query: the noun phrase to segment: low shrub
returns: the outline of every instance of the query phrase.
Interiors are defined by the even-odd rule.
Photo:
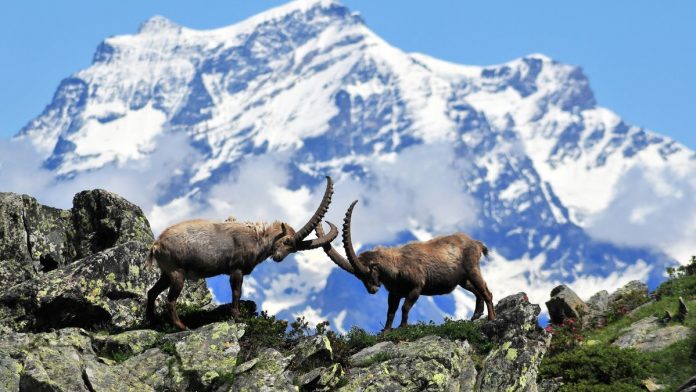
[[[561,391],[627,391],[642,390],[641,381],[649,376],[649,362],[646,355],[631,349],[621,349],[616,347],[603,345],[589,346],[584,345],[559,353],[554,356],[545,357],[539,371],[539,377],[544,378],[562,377],[565,384]]]

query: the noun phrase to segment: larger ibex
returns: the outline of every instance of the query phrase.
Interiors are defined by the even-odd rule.
[[[436,295],[451,293],[458,285],[474,293],[476,297],[476,308],[472,320],[482,316],[484,300],[487,308],[489,321],[495,319],[495,312],[492,302],[492,296],[482,276],[479,263],[482,255],[487,255],[487,248],[482,242],[474,240],[462,233],[458,233],[437,237],[425,242],[414,242],[398,247],[379,247],[356,255],[351,240],[351,219],[353,208],[358,201],[354,201],[347,210],[343,226],[343,243],[347,259],[342,256],[328,243],[322,247],[333,262],[362,281],[369,293],[377,293],[382,283],[389,292],[387,320],[383,332],[391,332],[393,320],[401,299],[405,298],[402,310],[402,320],[400,326],[407,326],[409,311],[420,295]],[[323,228],[319,224],[315,229],[319,237],[324,235]]]
[[[146,318],[151,321],[154,317],[154,307],[157,296],[168,287],[167,306],[173,324],[183,330],[187,328],[180,320],[176,311],[176,301],[183,287],[185,279],[199,279],[224,274],[230,274],[230,283],[233,293],[232,316],[238,319],[243,276],[251,273],[255,266],[270,257],[278,263],[292,252],[317,248],[332,241],[338,234],[337,228],[331,224],[330,232],[313,240],[304,240],[320,222],[328,209],[333,192],[332,178],[327,177],[327,185],[322,201],[314,214],[306,224],[297,232],[286,223],[276,221],[270,224],[260,223],[242,223],[234,221],[216,222],[204,220],[190,220],[173,225],[163,231],[151,248],[147,263],[151,264],[154,259],[161,270],[161,276],[147,294]]]

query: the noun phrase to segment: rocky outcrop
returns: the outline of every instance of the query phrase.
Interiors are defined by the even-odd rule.
[[[116,195],[103,191],[90,191],[76,194],[72,210],[59,210],[42,206],[28,196],[4,194],[0,197],[0,227],[7,235],[2,237],[0,273],[13,277],[12,286],[0,291],[0,390],[5,391],[250,391],[355,391],[481,391],[500,390],[535,391],[537,369],[549,343],[549,336],[536,324],[540,307],[529,303],[524,293],[504,298],[496,305],[497,321],[478,320],[472,327],[483,332],[492,347],[490,351],[472,347],[467,341],[425,335],[416,340],[380,343],[348,356],[336,358],[330,339],[325,335],[294,337],[275,347],[258,346],[243,352],[250,344],[244,334],[250,326],[230,321],[230,304],[214,307],[204,282],[188,285],[180,304],[182,317],[193,330],[173,333],[146,328],[143,320],[145,293],[157,278],[157,271],[142,268],[153,237],[147,221],[139,209]],[[253,302],[245,301],[242,305],[245,314],[255,314]]]
[[[565,319],[573,319],[578,320],[589,312],[589,309],[586,303],[579,298],[575,292],[565,285],[561,285],[554,288],[551,292],[551,298],[546,304],[552,324],[562,324]]]
[[[537,318],[541,310],[539,305],[529,303],[527,296],[523,293],[503,298],[496,306],[497,320],[484,323],[481,330],[497,345],[484,360],[477,384],[482,391],[495,390],[536,391],[537,370],[550,343],[551,336],[539,327]]]
[[[79,192],[74,198],[74,207],[70,210],[60,210],[40,205],[31,197],[5,193],[0,194],[0,226],[5,234],[0,241],[0,276],[12,277],[0,289],[0,323],[16,331],[45,331],[56,328],[75,327],[90,329],[123,330],[138,327],[143,323],[145,294],[158,278],[156,269],[144,269],[144,262],[153,238],[148,222],[139,207],[112,193],[101,190]],[[212,299],[204,282],[188,282],[180,303],[187,308],[210,308]]]
[[[30,196],[11,193],[0,193],[0,266],[0,278],[5,284],[0,288],[0,292],[5,291],[16,284],[66,265],[114,246],[131,241],[151,244],[153,237],[149,224],[140,208],[117,195],[103,190],[93,190],[78,193],[73,200],[73,208],[69,210],[62,210],[42,205]]]
[[[687,339],[692,333],[691,329],[685,326],[680,325],[664,326],[657,317],[652,316],[636,321],[623,331],[623,334],[612,344],[621,348],[633,348],[640,351],[652,352],[661,350],[677,342]]]

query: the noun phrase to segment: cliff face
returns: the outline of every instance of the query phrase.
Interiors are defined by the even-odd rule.
[[[0,276],[4,277],[0,293],[0,391],[139,391],[162,390],[181,391],[202,390],[231,391],[245,390],[444,391],[536,391],[537,370],[551,337],[536,324],[541,307],[530,303],[524,293],[502,298],[495,308],[499,318],[495,321],[455,322],[440,326],[422,324],[377,338],[356,329],[346,337],[321,328],[317,334],[300,325],[286,335],[287,323],[256,311],[253,303],[245,302],[245,323],[228,321],[229,306],[212,304],[205,282],[188,283],[184,300],[178,303],[189,325],[197,327],[186,332],[174,332],[165,324],[153,330],[143,323],[145,292],[156,280],[158,272],[142,268],[152,238],[149,225],[139,208],[114,194],[99,190],[78,193],[72,210],[59,210],[41,205],[27,195],[0,194]]]

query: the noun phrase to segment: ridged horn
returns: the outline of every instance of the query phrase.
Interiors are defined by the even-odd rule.
[[[354,270],[356,272],[360,275],[365,276],[369,274],[369,269],[362,264],[356,254],[353,247],[351,237],[351,225],[352,211],[359,200],[355,200],[348,209],[345,215],[343,226],[343,243],[347,258]]]
[[[321,221],[328,210],[333,192],[333,183],[331,178],[327,175],[327,184],[325,192],[321,202],[319,206],[313,215],[305,225],[298,231],[296,233],[294,237],[295,242],[298,243],[308,236]]]
[[[354,270],[352,266],[349,261],[340,254],[336,249],[331,246],[330,242],[323,245],[322,247],[324,251],[331,260],[341,268],[346,271],[352,274],[355,274]],[[323,228],[320,223],[315,229],[315,233],[319,238],[325,235]]]
[[[316,226],[315,231],[317,227],[321,229],[317,232],[321,231],[321,235],[318,234],[316,239],[310,240],[304,240],[300,242],[297,246],[297,250],[305,250],[314,249],[329,244],[336,238],[338,234],[338,230],[336,226],[330,222],[325,222],[330,226],[330,230],[328,234],[324,234],[323,230],[321,227],[321,222]]]

